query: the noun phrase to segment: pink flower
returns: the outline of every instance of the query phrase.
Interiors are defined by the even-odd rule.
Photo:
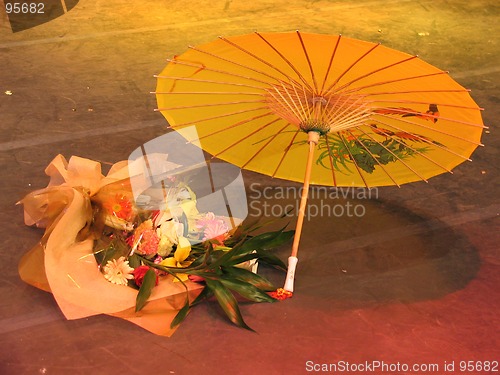
[[[229,229],[226,224],[221,220],[211,222],[211,223],[205,227],[203,240],[214,240],[218,242],[222,246],[227,237],[227,233]]]
[[[229,229],[224,220],[214,215],[214,214],[210,212],[205,215],[204,219],[199,219],[196,224],[197,228],[204,230],[204,234],[203,241],[214,240],[222,246],[224,245],[224,242],[227,238]]]
[[[136,285],[140,287],[142,285],[144,278],[145,274],[147,273],[150,268],[150,267],[142,265],[134,269],[133,274]],[[159,279],[157,274],[156,273],[156,278],[155,285],[157,286],[159,282]]]
[[[134,240],[134,243],[137,247],[136,251],[140,254],[147,255],[153,255],[157,253],[160,239],[153,227],[151,220],[147,220],[139,225],[139,226],[135,231],[133,236]]]

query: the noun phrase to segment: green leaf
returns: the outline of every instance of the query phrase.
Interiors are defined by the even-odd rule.
[[[266,291],[272,291],[276,289],[270,281],[265,278],[246,269],[235,267],[224,267],[223,270],[226,276],[224,278],[229,278],[236,279],[248,283],[261,290]]]
[[[145,305],[147,301],[151,294],[151,292],[156,282],[156,274],[154,269],[150,268],[146,273],[144,277],[143,282],[139,290],[136,300],[136,305],[135,312],[140,311]]]
[[[279,233],[276,237],[269,241],[263,244],[260,248],[262,250],[269,250],[280,246],[288,242],[292,239],[293,239],[295,233],[294,229],[289,231]]]
[[[260,263],[264,263],[279,269],[286,271],[287,267],[283,261],[269,251],[257,249],[256,251],[259,256],[259,259],[258,257]]]
[[[169,328],[173,328],[183,322],[187,315],[190,308],[189,299],[187,296],[185,305],[181,308],[172,321]]]
[[[213,292],[219,304],[230,320],[234,324],[240,327],[253,331],[244,321],[242,316],[237,302],[235,298],[229,289],[224,286],[220,281],[207,279],[206,281],[207,285]]]
[[[221,278],[220,282],[228,288],[234,291],[243,297],[251,301],[260,303],[263,302],[267,302],[272,303],[277,301],[271,297],[263,291],[251,284],[240,280],[229,278]]]
[[[252,260],[258,258],[258,254],[253,252],[252,253],[240,256],[237,256],[232,258],[228,261],[223,264],[227,266],[232,266],[237,265],[244,262]]]
[[[130,267],[135,269],[141,265],[141,260],[137,254],[134,254],[128,258]]]

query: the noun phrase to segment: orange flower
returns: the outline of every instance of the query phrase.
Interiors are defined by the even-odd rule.
[[[277,290],[272,292],[268,292],[269,295],[273,298],[281,301],[292,297],[293,295],[293,293],[282,288],[278,288]]]
[[[116,194],[115,197],[104,203],[104,208],[112,215],[121,219],[128,220],[132,219],[133,213],[133,207],[129,199],[125,195],[121,194]]]

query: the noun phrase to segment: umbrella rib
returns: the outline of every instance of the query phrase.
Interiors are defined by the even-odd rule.
[[[380,86],[393,83],[400,82],[408,81],[410,80],[430,77],[438,75],[448,74],[449,73],[445,71],[441,71],[439,72],[426,74],[415,76],[400,78],[391,80],[383,81],[376,82],[371,84],[354,88],[350,90],[346,90],[342,92],[344,93],[351,93],[363,90],[368,88]],[[340,91],[344,88],[348,86],[346,85],[345,85],[335,91]]]
[[[188,143],[198,142],[198,141],[209,137],[228,130],[244,124],[246,124],[254,120],[262,118],[274,114],[271,112],[269,112],[264,114],[252,117],[253,118],[246,119],[233,124],[227,127],[208,134],[206,134],[200,137],[187,142]]]
[[[154,92],[150,92],[151,94],[162,95],[175,95],[180,94],[185,95],[183,94],[190,95],[232,95],[230,96],[239,95],[264,96],[264,93],[250,92],[214,92],[216,91],[210,92],[193,91],[175,92],[160,92],[156,91]]]
[[[399,187],[401,187],[400,186],[394,178],[388,172],[383,165],[358,138],[353,134],[351,130],[347,130],[348,133],[354,138],[357,143],[363,147],[363,148],[381,168],[385,173],[393,182],[393,183]],[[380,144],[379,142],[376,143]]]
[[[463,105],[448,104],[436,102],[424,102],[420,101],[404,100],[370,100],[369,103],[385,102],[394,103],[418,104],[423,104],[427,105],[434,104],[438,106],[439,107],[447,107],[464,109],[475,110],[483,111],[485,109],[480,107],[461,106]]]
[[[212,158],[218,157],[220,155],[235,146],[239,144],[253,135],[276,122],[282,120],[279,118],[277,118],[273,120],[264,125],[250,133],[245,135],[244,137],[233,143],[221,151],[220,151],[215,154],[213,154]]]
[[[426,126],[425,125],[414,122],[413,122],[399,118],[391,117],[387,115],[381,114],[377,114],[377,116],[379,116],[395,120],[409,124],[421,127],[422,128],[434,131],[463,141],[480,146],[484,146],[483,144],[461,137],[451,133],[446,132],[442,130]],[[372,118],[372,120],[378,122],[382,124],[387,125],[385,122],[375,119],[377,118]]]
[[[239,101],[223,102],[217,103],[201,104],[193,105],[181,106],[169,107],[155,108],[154,111],[160,111],[173,110],[182,109],[201,108],[219,106],[225,105],[242,104],[249,104],[266,103],[265,100],[256,100],[252,101]]]
[[[448,172],[453,174],[453,172],[448,168],[442,165],[429,157],[420,151],[419,151],[401,140],[396,137],[392,136],[389,134],[380,129],[378,129],[383,133],[389,137],[393,140],[406,147],[410,149],[414,152],[418,154],[422,157],[428,160],[437,166],[443,169]]]
[[[297,75],[299,78],[312,93],[314,91],[305,78],[295,66],[275,47],[266,39],[260,34],[260,33],[256,32],[254,33],[259,37],[273,50],[283,59]],[[284,74],[286,78],[288,76],[287,75],[280,71],[280,73]],[[270,66],[272,66],[271,63]],[[275,69],[277,69],[276,66]]]
[[[288,91],[285,86],[282,86],[284,90],[287,94],[297,111],[297,113],[292,106],[277,87],[274,87],[274,89],[282,100],[283,100],[286,105],[297,118],[298,119],[302,118],[301,117],[298,112],[299,111],[297,107],[295,102]],[[279,99],[277,98],[273,92],[269,90],[270,95],[272,95],[274,99],[275,98],[276,102],[281,103]]]
[[[219,39],[238,49],[243,52],[257,60],[273,69],[279,73],[284,77],[289,79],[294,82],[298,83],[294,80],[288,75],[282,71],[277,67],[265,60],[261,58],[249,51],[245,49],[233,42],[223,37],[219,37]],[[275,79],[278,81],[280,80],[278,78],[273,76],[266,73],[261,72],[257,70],[246,66],[242,64],[236,64],[246,68],[258,72]],[[257,32],[256,34],[260,36]],[[227,61],[231,62],[230,60]]]
[[[432,93],[468,93],[472,90],[464,89],[450,89],[446,90],[421,90],[403,91],[381,92],[371,93],[367,93],[363,95],[370,96],[384,95],[403,94],[411,94]]]
[[[469,158],[464,156],[441,144],[433,142],[433,141],[423,136],[417,134],[411,133],[411,135],[417,138],[426,143],[444,150],[467,161],[473,161]],[[391,128],[403,132],[407,133],[406,132],[405,130],[391,124],[387,124],[385,125]],[[366,125],[364,126],[368,126],[370,125]]]
[[[371,116],[371,114],[367,113],[356,118],[346,119],[336,124],[336,131],[340,131],[355,127],[365,123],[364,119],[372,117]]]
[[[358,173],[360,176],[366,188],[369,189],[369,187],[367,183],[365,178],[361,172],[360,168],[354,158],[351,151],[348,146],[342,134],[338,133],[338,135],[345,147],[349,155],[351,160],[354,164]]]
[[[286,127],[290,125],[288,122],[287,124],[272,136],[256,153],[246,162],[240,167],[243,169],[254,159],[255,159],[256,156],[276,138]],[[278,121],[278,119],[273,121],[274,122]]]
[[[403,114],[418,115],[424,115],[427,117],[438,120],[439,119],[456,123],[464,125],[482,128],[486,128],[484,125],[480,124],[467,122],[439,116],[427,114],[424,114],[420,112],[416,111],[409,111],[401,109],[395,108],[390,108],[391,110],[392,111]],[[381,114],[375,111],[381,110],[388,109],[387,107],[383,107],[375,108],[372,107],[372,109],[375,113],[375,114],[379,115]]]
[[[427,183],[428,181],[420,174],[413,168],[409,165],[401,158],[388,148],[386,146],[379,142],[368,133],[367,133],[360,128],[362,127],[358,127],[358,130],[375,142],[379,144],[387,151],[392,155],[405,166],[419,178],[423,181]]]
[[[234,115],[251,112],[254,111],[266,109],[270,109],[267,107],[260,107],[256,108],[233,112],[206,118],[196,120],[184,123],[169,126],[169,128],[176,128],[191,125],[195,123],[208,121],[221,118],[228,117]],[[272,112],[270,112],[266,114],[270,114]]]
[[[416,56],[410,56],[410,57],[391,64],[385,66],[374,70],[358,77],[345,84],[337,89],[335,91],[339,91],[349,86],[353,83],[361,80],[374,74],[379,72],[393,67],[412,60],[418,57]],[[368,85],[369,88],[372,85]]]
[[[232,82],[209,80],[190,78],[167,76],[154,76],[155,78],[166,79],[177,81],[186,81],[191,82],[206,83],[215,84],[226,85],[242,87],[246,87],[261,90],[265,89],[262,87],[249,85],[240,83]]]
[[[348,106],[338,106],[336,105],[340,99],[340,95],[337,101],[334,106],[331,106],[327,114],[327,118],[331,124],[335,124],[334,128],[335,130],[343,128],[349,124],[354,123],[361,122],[361,120],[372,115],[364,106],[357,106],[360,102],[363,103],[363,97],[359,96],[354,100],[350,102]],[[348,115],[342,118],[345,113],[348,113]],[[351,110],[352,107],[357,107],[353,110]]]
[[[297,136],[301,131],[302,130],[297,130],[291,139],[290,143],[289,144],[285,149],[285,151],[282,156],[279,163],[278,164],[272,175],[273,179],[274,178],[278,170],[281,166],[288,152],[291,148]]]
[[[301,106],[302,113],[304,117],[302,118],[307,118],[308,115],[304,107],[303,102],[302,100],[299,100],[300,108]],[[294,91],[297,98],[301,98],[297,91],[297,88],[294,84],[292,87]],[[303,90],[303,98],[305,98],[307,94],[306,94],[304,86],[301,86]],[[295,103],[294,103],[295,105],[297,104]],[[306,103],[307,105],[307,100]],[[308,108],[309,110],[309,107]]]
[[[356,65],[378,47],[380,46],[380,43],[375,44],[375,45],[362,55],[356,60],[342,73],[336,79],[328,88],[326,91],[329,92],[346,74]]]
[[[317,83],[312,64],[303,40],[301,35],[299,31],[297,29],[296,33],[299,38],[301,45],[309,66],[310,71],[314,86],[315,92],[316,93],[318,92],[318,88]]]
[[[321,91],[323,93],[326,82],[330,73],[334,58],[336,54],[337,49],[339,45],[341,37],[341,35],[338,36],[340,37],[338,37],[333,51],[332,52],[327,70],[322,84]]]
[[[336,177],[334,169],[335,169],[334,166],[333,159],[329,142],[328,135],[329,134],[325,134],[325,139],[328,153],[330,164],[331,169],[332,173],[333,183],[336,188],[337,186]]]
[[[229,63],[265,76],[279,82],[281,80],[277,77],[267,73],[243,64],[230,60],[209,52],[200,49],[193,46],[188,47],[197,52],[205,54],[215,58]],[[221,40],[225,41],[244,52],[254,57],[260,61],[258,57],[254,55],[249,52],[242,49],[238,46],[233,43],[228,41],[227,39],[221,38]],[[267,65],[272,67],[287,78],[293,81],[291,78],[284,74],[268,63],[263,60],[261,61]]]
[[[238,74],[223,70],[206,67],[202,65],[191,64],[191,63],[186,62],[173,59],[167,59],[167,62],[173,63],[174,64],[187,66],[195,68],[202,69],[203,71],[207,71],[231,76],[245,79],[269,85],[270,84],[269,82],[252,77]]]

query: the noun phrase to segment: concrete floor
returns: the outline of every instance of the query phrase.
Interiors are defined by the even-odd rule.
[[[384,361],[395,366],[377,373],[406,374],[394,364],[438,364],[439,371],[415,371],[411,373],[445,373],[445,363],[460,371],[460,361],[500,361],[500,292],[498,137],[496,121],[500,116],[499,22],[500,8],[495,0],[394,0],[332,1],[264,0],[246,1],[82,0],[67,14],[36,27],[12,34],[6,15],[0,10],[0,174],[1,291],[0,314],[0,374],[158,374],[298,374],[311,372],[311,363]],[[313,218],[305,224],[294,299],[272,305],[243,305],[243,313],[257,334],[235,328],[220,315],[215,305],[199,305],[171,338],[158,337],[126,321],[103,315],[75,321],[65,321],[51,295],[24,284],[17,275],[17,264],[22,254],[39,240],[41,231],[23,226],[22,208],[14,204],[26,193],[47,184],[43,169],[56,154],[75,155],[108,162],[126,159],[133,149],[165,132],[166,122],[154,109],[155,75],[166,65],[165,59],[185,51],[187,45],[207,42],[219,35],[236,35],[254,31],[286,31],[295,30],[343,35],[372,41],[416,55],[441,68],[467,88],[484,111],[484,124],[491,126],[471,162],[456,167],[454,175],[442,175],[423,183],[379,189],[377,197],[355,201],[367,210],[361,218]],[[297,186],[244,171],[246,185]],[[280,285],[284,275],[262,270]],[[289,249],[284,248],[279,255],[286,259]]]

